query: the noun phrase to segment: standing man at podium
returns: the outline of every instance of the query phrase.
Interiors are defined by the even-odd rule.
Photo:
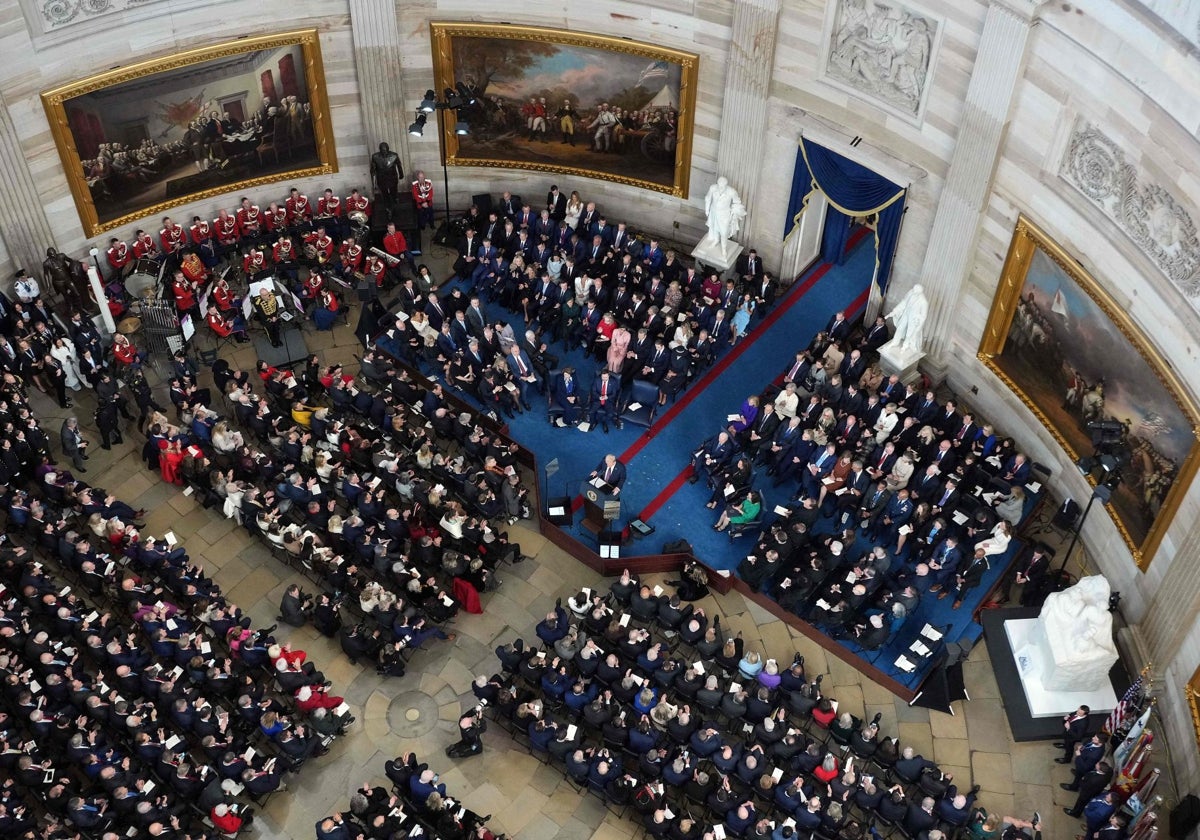
[[[596,469],[591,472],[590,477],[594,478],[598,477],[612,487],[612,495],[618,495],[627,477],[626,467],[617,459],[615,455],[610,453],[599,463]]]

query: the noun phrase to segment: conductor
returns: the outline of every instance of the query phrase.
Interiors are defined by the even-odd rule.
[[[615,455],[610,453],[606,456],[590,474],[590,478],[600,478],[613,488],[612,495],[618,495],[627,476],[626,467],[618,461]]]

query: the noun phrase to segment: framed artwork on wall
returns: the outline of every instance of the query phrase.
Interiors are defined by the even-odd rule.
[[[1008,385],[1094,482],[1106,482],[1113,490],[1108,509],[1140,569],[1146,570],[1197,470],[1200,414],[1169,364],[1103,287],[1066,251],[1023,215],[1017,222],[979,352],[979,359]]]
[[[197,199],[277,181],[335,172],[337,165],[317,29],[310,29],[242,39],[198,48],[121,67],[43,92],[42,100],[86,235],[90,237]]]
[[[454,118],[446,121],[442,141],[449,165],[498,167],[562,173],[622,183],[687,198],[699,56],[631,40],[538,27],[432,22],[431,29],[436,89],[453,89],[475,102],[459,110],[457,119],[467,123],[467,134],[457,134]]]

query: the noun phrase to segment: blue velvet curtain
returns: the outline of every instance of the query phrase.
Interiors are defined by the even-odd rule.
[[[790,235],[806,207],[808,198],[813,191],[820,191],[828,198],[829,204],[822,241],[822,258],[840,264],[846,257],[845,248],[850,233],[851,217],[878,214],[876,229],[876,280],[881,292],[885,292],[890,274],[904,211],[906,190],[858,163],[802,137],[797,155],[788,214],[785,226],[785,238]]]

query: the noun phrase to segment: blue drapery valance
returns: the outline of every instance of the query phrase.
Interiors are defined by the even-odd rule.
[[[809,198],[815,190],[825,194],[829,204],[822,244],[822,258],[838,264],[844,261],[852,217],[878,214],[876,226],[876,280],[881,292],[886,292],[904,211],[906,190],[855,161],[801,137],[796,162],[784,238],[793,232],[807,206]]]

